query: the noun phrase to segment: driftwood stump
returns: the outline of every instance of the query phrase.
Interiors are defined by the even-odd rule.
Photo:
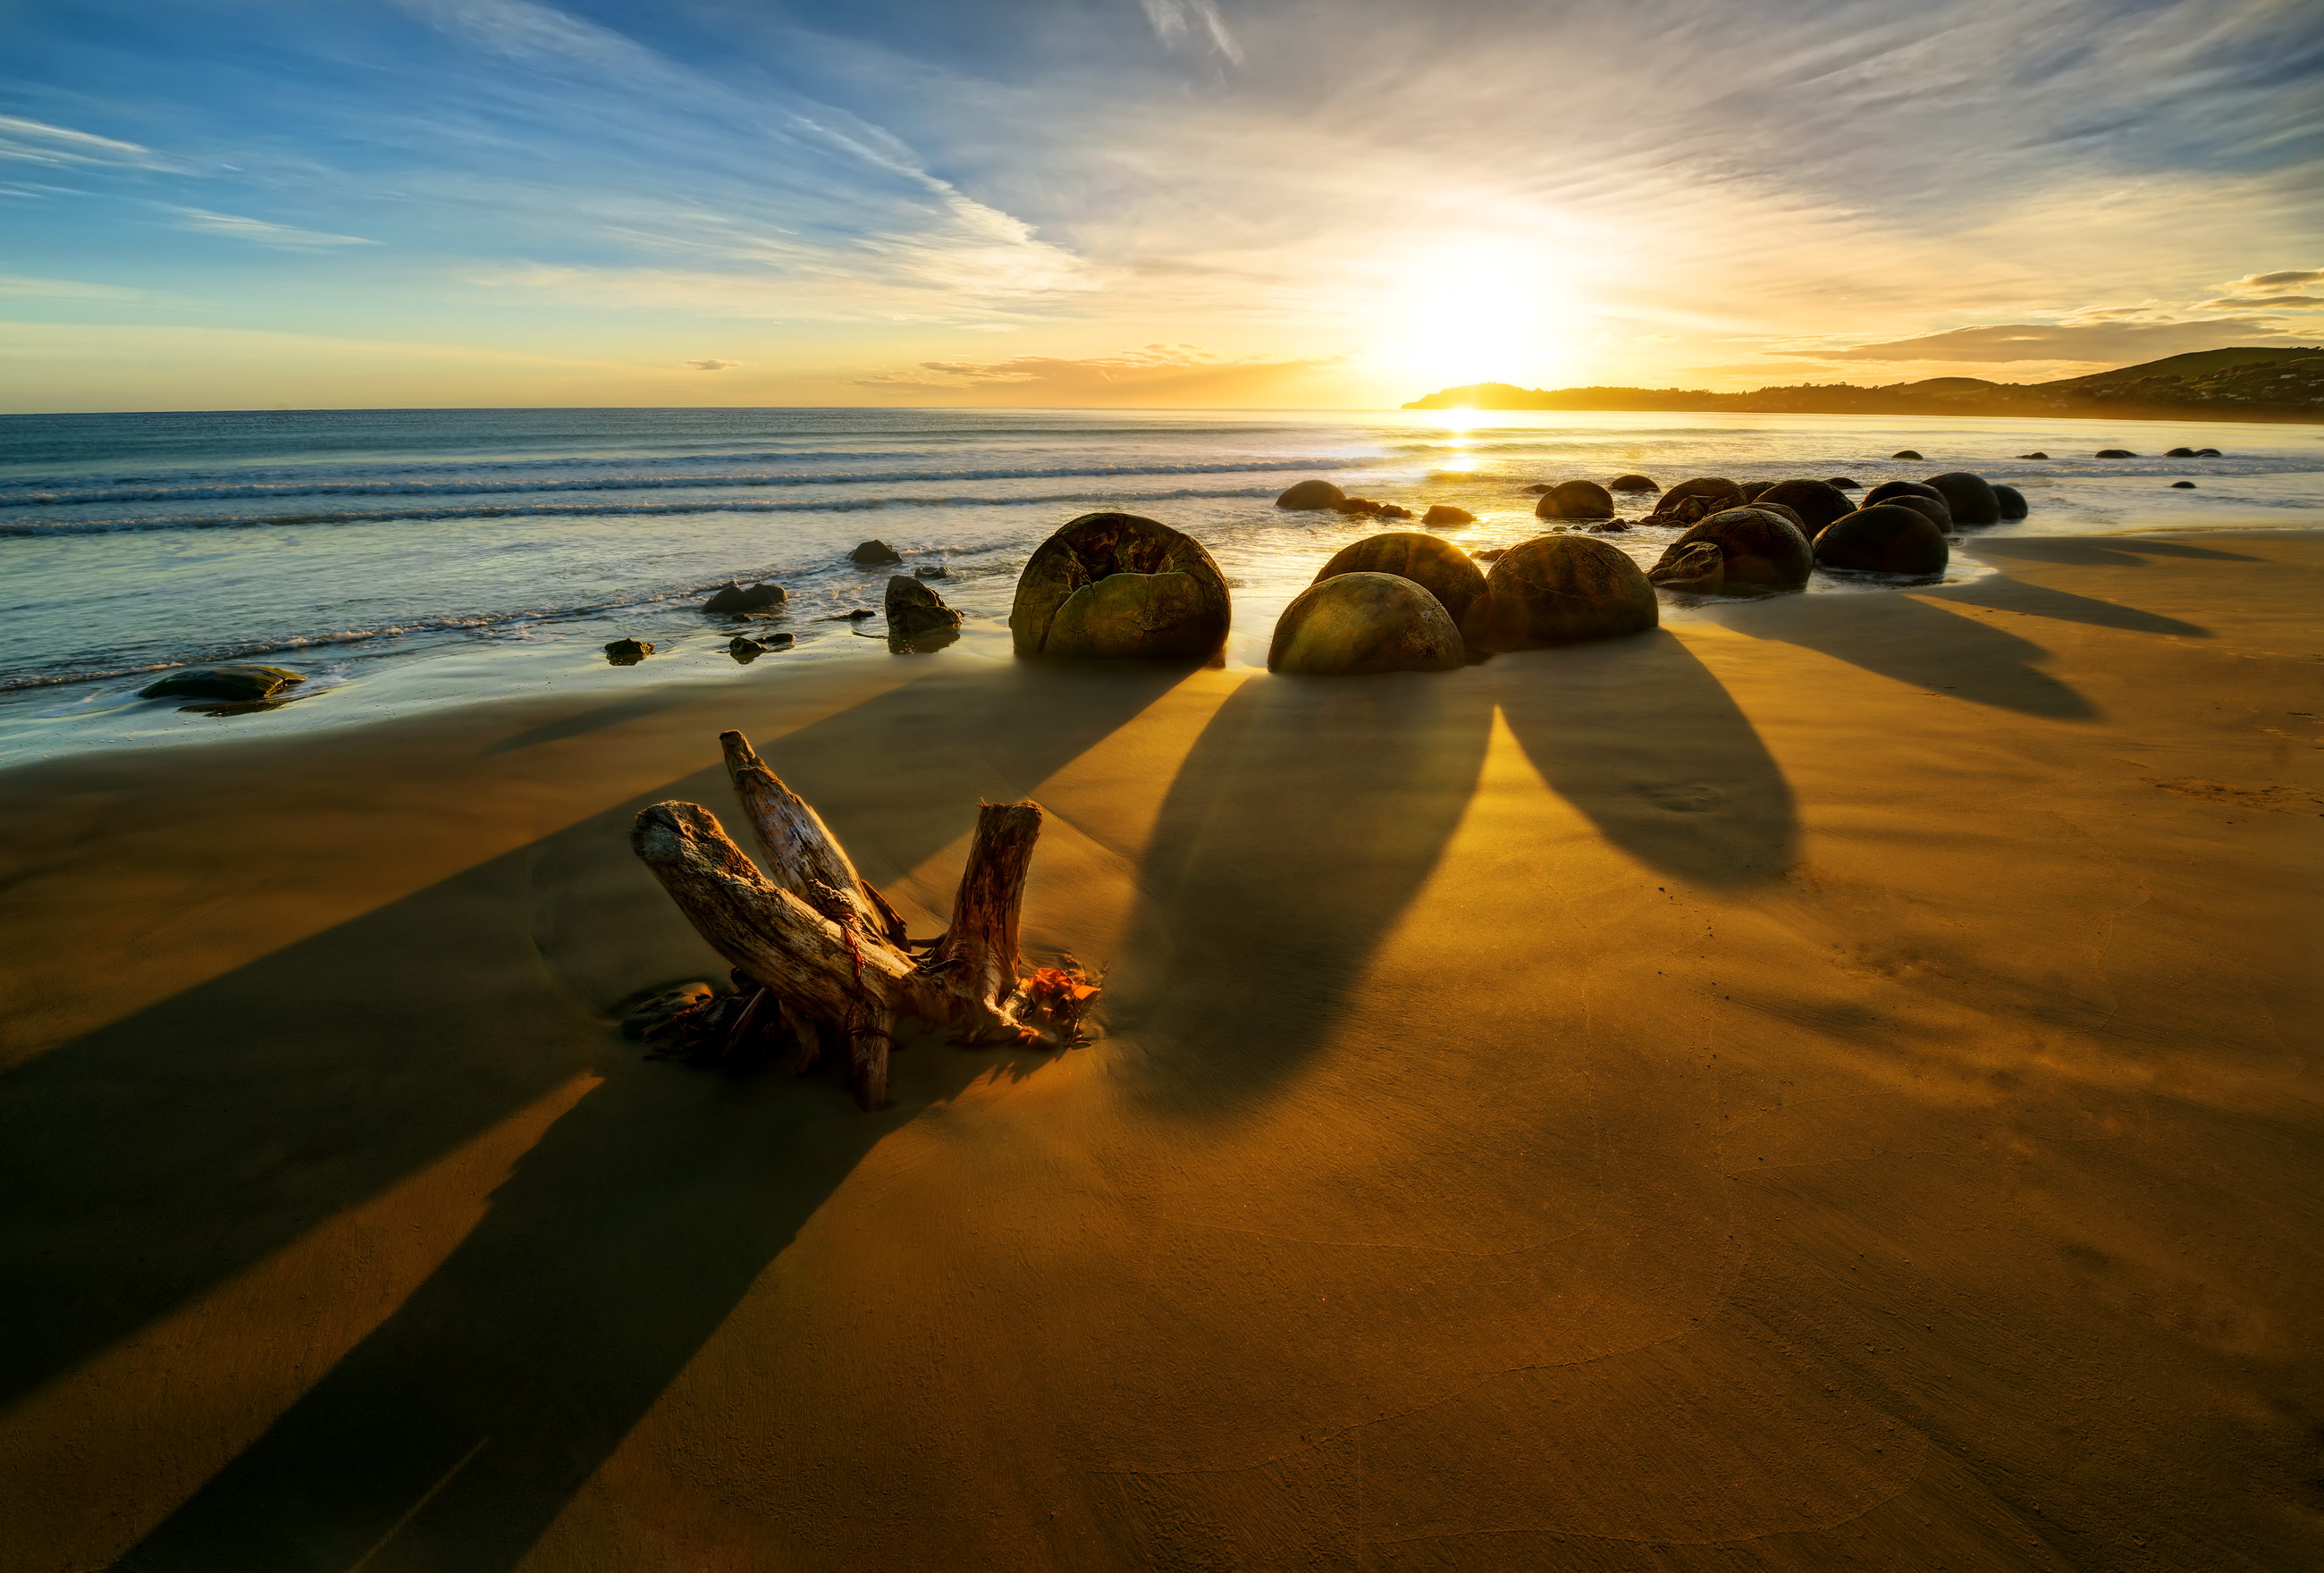
[[[641,810],[632,825],[632,844],[699,934],[733,967],[738,982],[759,986],[749,1006],[753,1022],[779,1021],[798,1035],[795,1069],[805,1072],[835,1041],[846,1046],[848,1081],[866,1110],[885,1101],[893,1027],[904,1016],[947,1030],[963,1044],[1016,1043],[1066,1047],[1096,989],[1073,965],[1021,977],[1018,915],[1043,812],[1033,802],[982,805],[947,932],[936,941],[911,941],[895,910],[861,874],[814,809],[774,776],[740,731],[721,734],[727,770],[768,869],[762,873],[700,805],[672,801]]]

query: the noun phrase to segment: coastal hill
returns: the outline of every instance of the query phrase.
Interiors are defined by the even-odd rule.
[[[1546,391],[1491,382],[1447,389],[1404,405],[1408,409],[1723,411],[1789,414],[2015,415],[2037,414],[2147,419],[2200,418],[2262,421],[2324,422],[2324,346],[2275,348],[2230,348],[2192,353],[2085,376],[2034,384],[2005,383],[1968,377],[1943,377],[1879,386],[1805,383],[1732,393],[1692,390],[1599,386]]]

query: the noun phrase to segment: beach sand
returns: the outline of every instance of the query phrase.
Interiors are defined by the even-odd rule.
[[[830,1569],[2282,1569],[2324,1562],[2324,1091],[2317,1055],[2324,536],[1995,540],[1998,575],[1931,592],[1779,598],[1611,644],[1509,656],[1448,676],[1304,681],[1240,671],[1026,667],[970,649],[618,701],[525,700],[305,738],[106,754],[5,775],[0,1028],[0,1562],[14,1569],[517,1569],[535,1573]],[[604,1012],[646,985],[723,973],[626,847],[633,812],[670,796],[705,802],[738,831],[715,738],[737,725],[927,934],[948,904],[979,796],[1043,804],[1025,942],[1105,968],[1104,1036],[1064,1055],[907,1043],[887,1110],[861,1114],[831,1076],[729,1078],[643,1060]]]

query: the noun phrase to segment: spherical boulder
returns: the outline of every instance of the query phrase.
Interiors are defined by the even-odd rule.
[[[1610,492],[1624,492],[1652,493],[1661,490],[1651,479],[1639,474],[1628,474],[1616,478],[1608,483]]]
[[[2029,505],[2024,494],[2016,488],[2004,484],[1996,484],[1993,488],[2000,520],[2014,520],[2026,518],[2029,511]]]
[[[1951,472],[1930,477],[1926,483],[1942,497],[1956,526],[1982,526],[1997,522],[2001,515],[1992,486],[1980,476],[1966,472]]]
[[[1891,495],[1877,503],[1868,501],[1866,506],[1895,506],[1907,508],[1923,514],[1942,533],[1950,533],[1953,527],[1950,512],[1943,501],[1910,492],[1901,492]]]
[[[1472,649],[1502,650],[1545,647],[1621,636],[1657,626],[1659,612],[1655,591],[1636,562],[1615,547],[1582,535],[1540,536],[1508,549],[1488,575],[1485,593],[1471,603],[1463,630]]]
[[[1280,493],[1274,503],[1277,508],[1295,511],[1311,511],[1331,509],[1343,500],[1344,494],[1341,488],[1331,483],[1318,479],[1312,479],[1296,483]]]
[[[2168,449],[2163,456],[2176,458],[2192,457],[2197,456],[2194,449],[2183,446]]]
[[[2205,447],[2196,450],[2195,457],[2219,457],[2223,456],[2222,451],[2213,447]]]
[[[1797,510],[1780,502],[1769,502],[1764,498],[1750,503],[1750,507],[1774,513],[1788,520],[1802,530],[1803,534],[1812,539],[1815,531]]]
[[[1856,509],[1855,503],[1830,482],[1801,478],[1780,481],[1753,500],[1754,505],[1784,504],[1797,515],[1804,531],[1811,538],[1825,526]]]
[[[2094,456],[2104,459],[2128,458],[2138,456],[2132,451],[2119,448],[2109,448],[2097,451]]]
[[[1919,452],[1910,448],[1897,451],[1891,455],[1892,459],[1919,461],[1923,460],[1923,455]]]
[[[1699,540],[1657,564],[1648,574],[1649,581],[1659,588],[1694,593],[1718,593],[1724,586],[1724,556],[1715,543]]]
[[[1731,480],[1717,477],[1699,477],[1684,481],[1666,490],[1658,499],[1648,521],[1662,526],[1689,526],[1713,513],[1743,504],[1742,489]]]
[[[1536,507],[1536,517],[1546,519],[1600,520],[1612,518],[1615,512],[1611,496],[1607,489],[1587,480],[1573,480],[1558,483],[1541,497]]]
[[[1351,544],[1337,552],[1317,575],[1314,583],[1351,573],[1390,574],[1412,580],[1429,591],[1457,625],[1473,600],[1485,591],[1485,575],[1468,555],[1451,544],[1427,533],[1399,531],[1373,536]]]
[[[1836,489],[1843,492],[1863,490],[1862,483],[1850,477],[1840,476],[1830,478],[1827,483]]]
[[[1813,566],[1812,551],[1802,529],[1775,513],[1748,507],[1721,511],[1694,525],[1666,550],[1661,562],[1669,563],[1685,547],[1705,539],[1717,545],[1723,555],[1726,584],[1762,588],[1794,588],[1805,584]]]
[[[1200,542],[1157,521],[1130,514],[1101,512],[1081,516],[1063,527],[1035,551],[1020,576],[1010,618],[1013,647],[1019,655],[1111,659],[1201,659],[1220,648],[1230,627],[1231,602],[1223,576]]]
[[[1886,501],[1899,494],[1919,495],[1942,503],[1945,500],[1943,494],[1932,486],[1914,482],[1899,480],[1881,483],[1865,495],[1864,506]]]
[[[1469,511],[1452,505],[1436,504],[1429,507],[1422,516],[1422,524],[1433,528],[1459,528],[1475,522],[1475,516]]]
[[[1818,536],[1813,550],[1816,565],[1828,569],[1924,576],[1942,572],[1949,561],[1949,549],[1942,534],[1922,512],[1893,504],[1873,504],[1833,522]]]
[[[1443,604],[1422,584],[1399,574],[1356,571],[1322,577],[1291,602],[1279,619],[1268,651],[1269,670],[1312,676],[1358,676],[1389,672],[1452,670],[1464,664],[1467,653],[1459,630]]]
[[[1740,489],[1746,502],[1753,501],[1775,486],[1775,482],[1762,480],[1742,483]]]
[[[304,676],[290,669],[272,666],[235,664],[180,668],[138,691],[141,698],[184,697],[235,704],[257,704],[273,699],[282,689],[305,682]]]

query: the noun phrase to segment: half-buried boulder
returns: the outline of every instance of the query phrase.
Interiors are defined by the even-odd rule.
[[[1656,627],[1659,614],[1655,592],[1637,563],[1619,549],[1589,537],[1567,534],[1538,537],[1508,549],[1488,575],[1485,593],[1471,605],[1464,630],[1472,649],[1503,650],[1551,646],[1622,636]]]
[[[1667,556],[1648,573],[1649,581],[1659,588],[1694,593],[1717,593],[1724,585],[1724,557],[1715,542],[1698,541],[1679,551],[1675,557]]]
[[[1717,545],[1722,553],[1726,587],[1794,588],[1806,584],[1813,565],[1812,552],[1803,532],[1788,520],[1767,511],[1744,507],[1723,511],[1694,525],[1667,548],[1659,565],[1674,562],[1682,549],[1704,540]]]
[[[1468,555],[1446,541],[1421,532],[1392,532],[1367,538],[1341,549],[1316,575],[1315,584],[1338,575],[1357,573],[1390,574],[1412,580],[1431,593],[1457,626],[1472,602],[1485,591],[1485,575]]]
[[[1864,507],[1887,501],[1895,496],[1903,494],[1919,495],[1942,503],[1945,500],[1944,494],[1930,485],[1914,482],[1898,480],[1881,483],[1865,495]]]
[[[1442,603],[1422,584],[1399,574],[1356,571],[1322,577],[1291,602],[1280,617],[1270,645],[1268,664],[1270,670],[1312,676],[1353,676],[1405,671],[1444,671],[1463,666],[1467,656],[1460,631]]]
[[[2024,494],[2016,488],[2004,484],[1995,484],[1992,489],[1996,498],[1999,520],[2013,520],[2025,519],[2029,511],[2029,505]]]
[[[1421,522],[1429,528],[1459,528],[1475,522],[1475,516],[1468,511],[1452,505],[1436,504],[1429,507],[1422,516]]]
[[[1826,481],[1802,478],[1783,480],[1752,500],[1755,506],[1785,505],[1796,515],[1805,534],[1812,538],[1826,525],[1856,510],[1856,505],[1843,492]]]
[[[1956,526],[1979,526],[1996,523],[2001,517],[1993,487],[1980,476],[1966,472],[1952,472],[1931,477],[1926,483],[1942,496]]]
[[[1894,504],[1874,504],[1835,521],[1818,536],[1813,548],[1816,564],[1828,569],[1923,576],[1942,573],[1950,557],[1944,536],[1922,512]]]
[[[1923,455],[1919,452],[1910,448],[1897,451],[1891,455],[1892,459],[1919,461],[1923,460]]]
[[[1863,490],[1862,483],[1850,477],[1840,476],[1829,478],[1827,483],[1842,492]]]
[[[282,689],[305,682],[305,676],[286,668],[257,665],[224,665],[182,668],[138,691],[141,698],[179,697],[218,701],[232,704],[256,704],[274,698]]]
[[[2105,459],[2129,458],[2137,456],[2133,451],[2120,448],[2109,448],[2097,451],[2095,457]]]
[[[1296,483],[1280,493],[1275,501],[1277,508],[1295,511],[1313,511],[1333,509],[1345,498],[1342,491],[1333,483],[1321,480],[1308,480]]]
[[[1546,519],[1599,520],[1613,518],[1615,511],[1611,496],[1607,489],[1587,480],[1573,480],[1558,483],[1541,497],[1536,507],[1536,517]]]
[[[2194,449],[2182,446],[2166,450],[2163,457],[2181,458],[2197,456]]]
[[[963,614],[946,605],[936,593],[917,577],[896,575],[889,579],[884,602],[890,641],[913,647],[937,640],[948,643],[960,626]]]
[[[1731,480],[1717,477],[1699,477],[1682,482],[1662,493],[1648,521],[1663,527],[1688,527],[1711,514],[1743,504],[1742,489]]]
[[[1074,519],[1036,550],[1020,576],[1009,621],[1017,654],[1106,659],[1201,659],[1218,650],[1229,630],[1231,605],[1224,579],[1208,552],[1192,538],[1150,519],[1103,511]]]
[[[1658,485],[1650,479],[1640,474],[1629,474],[1616,478],[1608,483],[1610,492],[1651,493],[1660,491]]]

